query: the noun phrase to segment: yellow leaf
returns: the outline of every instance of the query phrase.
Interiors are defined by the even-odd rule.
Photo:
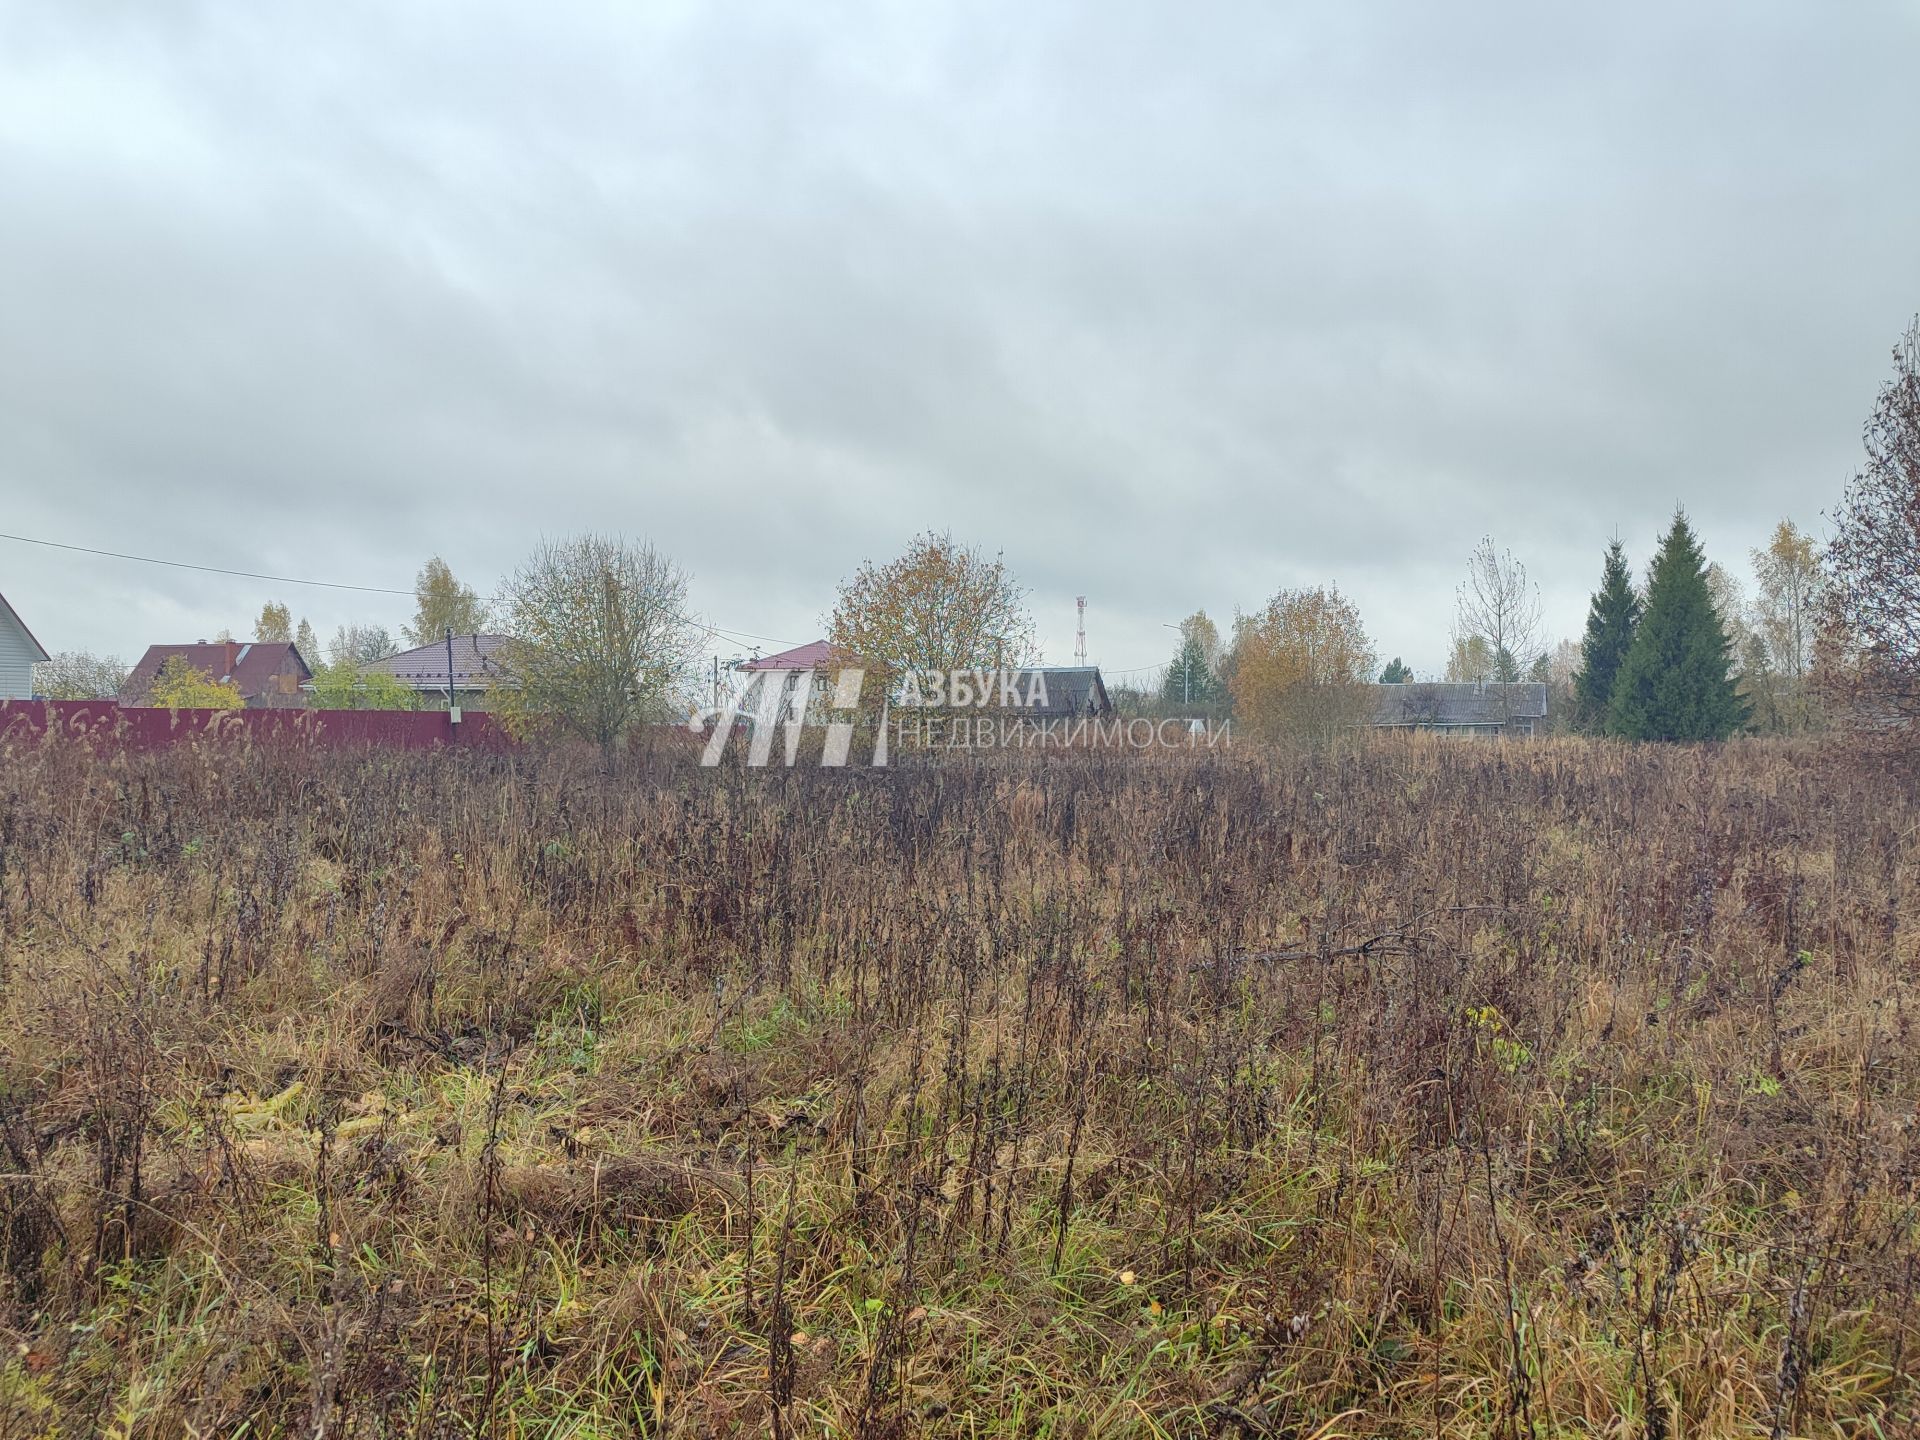
[[[1124,1270],[1119,1273],[1119,1283],[1123,1286],[1132,1286],[1136,1280],[1136,1275],[1134,1271],[1130,1270]]]

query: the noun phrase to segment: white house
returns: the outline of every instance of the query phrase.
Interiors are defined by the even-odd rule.
[[[749,708],[759,713],[764,705],[784,718],[795,699],[794,691],[804,676],[811,676],[810,692],[804,708],[810,713],[825,704],[832,679],[830,668],[834,658],[832,646],[825,640],[818,640],[798,647],[737,665],[735,670],[745,677],[745,686],[759,685],[754,698],[748,701]]]
[[[47,661],[50,657],[4,597],[0,594],[0,701],[32,699],[33,693],[33,665]]]

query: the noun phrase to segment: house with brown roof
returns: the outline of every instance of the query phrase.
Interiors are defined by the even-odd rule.
[[[49,656],[5,598],[0,594],[0,701],[31,699],[34,693],[32,680],[34,664],[48,661]]]
[[[234,685],[248,708],[293,708],[303,706],[302,683],[312,678],[312,671],[291,642],[200,641],[192,644],[166,644],[150,646],[128,677],[120,692],[119,703],[127,707],[150,706],[152,686],[166,663],[176,657],[217,683]]]

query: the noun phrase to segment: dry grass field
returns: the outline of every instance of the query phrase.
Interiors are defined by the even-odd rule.
[[[1920,1067],[1916,784],[1893,766],[1818,748],[1628,749],[1565,740],[1524,746],[1405,742],[1322,756],[1240,750],[1155,764],[1084,755],[875,771],[700,771],[683,757],[635,757],[610,778],[591,759],[179,751],[108,759],[62,744],[0,756],[0,1436],[1649,1436],[1914,1435]]]

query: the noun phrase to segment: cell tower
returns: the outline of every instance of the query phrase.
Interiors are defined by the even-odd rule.
[[[1085,623],[1086,596],[1076,597],[1077,615],[1076,646],[1075,650],[1076,666],[1085,667],[1087,663],[1087,653]]]

